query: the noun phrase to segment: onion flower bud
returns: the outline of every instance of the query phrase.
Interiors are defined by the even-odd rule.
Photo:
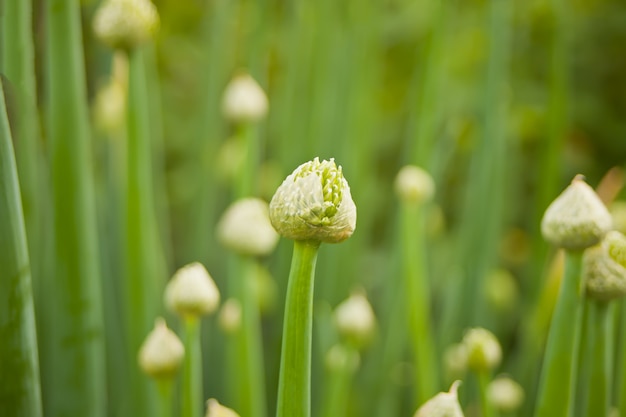
[[[139,351],[138,360],[141,369],[148,375],[155,378],[173,378],[180,366],[184,355],[184,348],[182,343],[175,333],[168,328],[163,318],[158,318],[155,323],[155,327],[146,338]]]
[[[112,48],[128,50],[133,49],[145,43],[153,38],[159,26],[159,16],[156,7],[148,0],[106,0],[101,5],[96,12],[94,17],[93,24],[94,32],[99,39]]]
[[[259,121],[265,117],[268,111],[268,99],[265,93],[259,84],[248,74],[241,73],[236,75],[227,86],[223,95],[222,108],[224,115],[230,120],[237,123],[246,123]]]
[[[165,304],[171,310],[182,316],[192,316],[196,317],[214,312],[217,308],[219,303],[220,297],[219,291],[212,278],[202,264],[194,262],[179,269],[167,285],[165,292]]]
[[[414,417],[465,417],[459,403],[457,391],[461,381],[455,381],[452,385],[449,392],[442,392],[436,395],[421,406],[414,415]]]

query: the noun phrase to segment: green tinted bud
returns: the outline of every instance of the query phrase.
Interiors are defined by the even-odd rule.
[[[547,209],[542,220],[541,227],[542,233],[545,239],[557,246],[570,250],[582,250],[598,243],[607,231],[611,228],[612,220],[608,211],[593,189],[583,181],[582,176],[576,176],[570,185],[551,204]]]
[[[238,332],[241,326],[241,317],[242,315],[240,302],[237,299],[231,298],[224,302],[220,310],[218,318],[218,323],[221,329],[226,333],[230,334],[234,334]]]
[[[325,359],[325,363],[327,368],[332,371],[341,371],[345,370],[349,372],[353,372],[357,370],[360,364],[360,356],[358,352],[341,344],[336,344],[331,347],[327,353]]]
[[[467,331],[464,336],[463,341],[467,351],[468,363],[469,368],[475,372],[482,372],[491,371],[499,365],[502,358],[502,351],[499,342],[493,333],[483,328],[472,328]]]
[[[217,226],[217,235],[220,242],[226,247],[240,254],[246,255],[259,256],[267,255],[272,252],[278,241],[279,237],[269,221],[269,207],[266,202],[257,198],[246,198],[235,202],[224,213]]]
[[[352,294],[349,298],[338,305],[334,313],[334,317],[335,323],[340,334],[348,341],[356,347],[360,347],[366,345],[370,340],[373,334],[375,327],[375,316],[371,306],[363,293],[357,292]]]
[[[220,296],[219,291],[212,278],[202,264],[195,262],[179,269],[167,285],[165,291],[165,304],[171,310],[182,316],[191,316],[196,317],[214,312],[218,307]]]
[[[349,186],[343,175],[341,167],[337,167],[333,159],[321,162],[317,158],[301,165],[283,181],[277,190],[270,203],[270,221],[280,235],[293,240],[307,240],[330,243],[337,243],[345,240],[351,236],[356,226],[356,207],[352,199]]]
[[[616,231],[609,231],[605,237],[602,244],[606,247],[609,255],[614,261],[618,263],[622,266],[626,268],[626,236],[620,232]]]
[[[139,351],[138,360],[141,370],[153,378],[173,378],[178,370],[184,356],[184,348],[182,343],[175,333],[170,330],[167,326],[164,319],[158,318],[155,323],[155,327],[146,338]]]
[[[420,204],[429,201],[433,198],[435,191],[435,185],[431,176],[424,170],[416,166],[407,165],[400,170],[396,177],[394,185],[396,193],[402,202]]]
[[[217,400],[213,399],[209,399],[207,402],[207,410],[206,417],[241,417],[235,411],[231,409],[220,404]]]
[[[626,234],[626,201],[614,201],[610,207],[610,212],[612,217],[613,223],[613,228],[621,233]]]
[[[609,246],[603,242],[602,244],[589,248],[584,252],[583,259],[582,274],[588,296],[596,300],[603,301],[609,301],[616,298],[622,297],[626,292],[626,269],[612,258],[609,253]]]
[[[105,0],[98,9],[95,14],[93,22],[93,28],[97,37],[106,44],[115,49],[124,49],[128,50],[137,47],[153,38],[159,26],[159,17],[155,6],[148,0]]]
[[[490,402],[494,408],[504,413],[508,413],[516,411],[522,405],[524,398],[524,390],[519,384],[510,378],[506,377],[498,377],[489,384],[487,391],[487,395]]]
[[[452,380],[463,376],[467,370],[468,364],[468,354],[466,346],[462,343],[450,345],[444,352],[443,358],[446,375]]]
[[[455,381],[452,385],[449,392],[442,392],[436,395],[421,406],[414,415],[414,417],[463,417],[464,415],[459,403],[457,391],[461,381]]]
[[[486,293],[488,301],[499,311],[510,311],[515,307],[518,296],[518,291],[517,284],[514,277],[508,270],[502,269],[497,269],[489,273],[486,282]]]

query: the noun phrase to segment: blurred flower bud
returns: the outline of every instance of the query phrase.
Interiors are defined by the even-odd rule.
[[[112,79],[108,83],[104,85],[97,91],[93,107],[93,116],[95,126],[101,131],[110,135],[115,135],[123,131],[125,126],[126,104],[126,89],[123,84]]]
[[[375,327],[375,316],[371,306],[365,296],[362,292],[355,292],[347,299],[338,305],[334,313],[334,320],[340,334],[348,341],[356,347],[361,347],[367,344],[370,340],[373,334]]]
[[[235,411],[222,405],[215,399],[209,399],[207,402],[207,410],[206,417],[241,417]]]
[[[589,297],[599,301],[609,301],[626,295],[626,268],[612,258],[609,253],[609,245],[604,242],[602,244],[591,247],[585,250],[583,257],[582,275],[586,288],[586,292]],[[611,239],[616,240],[616,236]]]
[[[607,231],[611,228],[612,220],[608,211],[593,189],[583,181],[583,177],[579,175],[574,178],[572,182],[550,205],[547,209],[542,220],[541,229],[545,239],[557,246],[570,250],[582,250],[598,243]]]
[[[424,170],[416,166],[407,165],[400,170],[396,177],[394,186],[396,193],[400,200],[406,203],[421,204],[429,201],[433,198],[435,191],[435,185],[431,176]]]
[[[167,285],[165,291],[165,304],[171,310],[182,316],[192,316],[196,317],[214,312],[218,307],[220,296],[219,292],[213,280],[203,265],[197,262],[194,262],[179,269]]]
[[[225,212],[222,216],[217,226],[217,232],[218,240],[226,247],[240,254],[255,256],[262,256],[270,254],[277,244],[279,237],[269,220],[269,205],[264,201],[257,198],[245,198],[237,201],[227,208]]]
[[[222,108],[224,115],[230,120],[237,123],[255,122],[264,118],[267,114],[269,105],[266,94],[256,81],[248,74],[244,73],[238,73],[230,82],[227,86],[223,95]]]
[[[325,361],[326,366],[329,370],[338,372],[343,371],[353,372],[357,370],[360,364],[360,356],[358,352],[341,344],[334,344],[326,354]]]
[[[516,305],[518,297],[518,291],[517,284],[514,277],[508,270],[502,269],[496,269],[489,273],[486,282],[486,292],[487,300],[499,311],[511,311]]]
[[[345,240],[351,236],[356,226],[356,207],[352,199],[349,186],[343,175],[341,167],[337,167],[333,159],[321,162],[317,158],[301,165],[283,181],[277,190],[270,203],[270,221],[280,235],[293,240],[309,240],[330,243],[337,243]]]
[[[605,237],[602,244],[606,247],[609,255],[614,261],[618,263],[626,269],[626,236],[618,231],[609,231]]]
[[[466,346],[462,343],[458,343],[449,346],[445,351],[443,357],[444,364],[446,375],[453,380],[461,377],[466,373],[468,365],[468,354]]]
[[[465,334],[462,343],[466,346],[468,361],[468,367],[473,371],[477,373],[491,371],[499,365],[502,357],[502,351],[499,342],[493,333],[483,328],[470,328]]]
[[[184,349],[183,345],[175,333],[168,328],[163,318],[158,318],[155,323],[155,327],[149,334],[139,350],[138,360],[140,367],[144,373],[154,378],[173,378],[178,370],[184,356]]]
[[[156,7],[148,0],[105,0],[97,10],[94,16],[93,25],[94,32],[99,39],[112,48],[129,50],[139,46],[145,43],[154,37],[159,25],[159,17]]]
[[[449,392],[442,392],[436,395],[421,406],[415,413],[414,417],[465,417],[459,403],[457,391],[461,381],[455,381],[452,385]]]
[[[223,331],[228,334],[234,334],[238,332],[241,326],[242,315],[240,302],[234,298],[230,298],[224,302],[220,310],[218,318],[218,324]]]
[[[524,398],[524,390],[519,384],[510,378],[502,376],[493,380],[489,385],[487,389],[487,396],[489,401],[493,407],[503,413],[512,413],[519,409],[523,402]]]
[[[610,208],[610,212],[612,217],[613,225],[614,230],[618,231],[626,235],[626,201],[616,201],[611,204]]]

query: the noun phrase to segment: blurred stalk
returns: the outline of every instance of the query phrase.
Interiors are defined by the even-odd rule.
[[[479,392],[480,396],[480,404],[482,413],[481,416],[484,417],[494,417],[495,415],[490,402],[488,395],[488,390],[489,384],[491,379],[488,371],[481,371],[476,374],[478,379]]]
[[[159,407],[158,417],[172,417],[173,413],[172,400],[173,380],[169,378],[161,378],[156,381],[159,401]]]
[[[567,417],[571,411],[572,395],[576,385],[576,360],[578,353],[582,315],[582,303],[581,270],[582,252],[565,251],[565,267],[557,302],[552,318],[542,366],[538,397],[534,417]]]
[[[440,363],[435,357],[434,339],[431,328],[431,315],[430,290],[428,280],[426,260],[426,251],[424,227],[424,208],[405,202],[401,206],[402,223],[401,223],[404,272],[405,303],[409,320],[413,355],[414,353],[417,391],[416,400],[417,404],[413,404],[413,409],[424,403],[438,392],[439,386],[439,379],[436,365]]]
[[[617,355],[616,361],[619,365],[616,370],[616,378],[614,383],[617,387],[616,396],[613,400],[614,405],[619,408],[620,415],[626,415],[626,298],[619,301],[620,305],[619,316],[619,340],[618,344],[619,348]]]
[[[50,365],[49,373],[55,382],[47,386],[44,392],[47,414],[53,417],[106,416],[106,405],[102,299],[96,233],[90,130],[87,111],[86,88],[79,2],[74,0],[51,0],[47,2],[48,78],[49,92],[48,96],[49,138],[51,153],[55,239],[54,287],[47,289],[53,310],[51,324],[55,330],[51,332]]]
[[[151,163],[152,153],[150,130],[149,99],[146,81],[146,71],[142,49],[134,49],[129,54],[129,69],[127,119],[127,176],[126,199],[126,222],[125,226],[126,238],[126,274],[125,278],[127,330],[128,334],[128,353],[131,365],[135,363],[135,358],[143,340],[144,335],[149,333],[160,309],[160,301],[165,279],[165,267],[156,217]],[[135,410],[133,415],[148,415],[153,412],[156,402],[156,393],[148,379],[143,376],[138,367],[133,366],[130,371],[130,382]]]
[[[5,101],[2,80],[0,80],[0,231],[0,271],[0,332],[2,339],[0,346],[0,367],[4,376],[0,382],[0,415],[15,417],[42,417],[42,408],[34,308],[26,234],[17,171]]]
[[[336,358],[329,358],[327,354],[326,366],[328,370],[325,380],[324,389],[324,401],[322,417],[330,417],[345,416],[349,415],[348,410],[348,406],[350,395],[350,391],[352,380],[357,369],[358,369],[359,355],[358,351],[353,348],[346,345],[335,345],[332,349],[339,349],[336,353],[340,353],[342,357]],[[328,363],[334,361],[338,363]],[[329,354],[334,353],[330,350]]]
[[[612,379],[613,359],[611,354],[612,340],[612,330],[609,303],[600,301],[587,300],[587,308],[589,316],[588,329],[592,332],[587,336],[593,338],[588,341],[591,348],[589,352],[583,352],[583,354],[590,354],[589,360],[591,361],[590,373],[590,377],[588,381],[588,399],[586,411],[586,417],[609,416],[610,387]]]
[[[200,417],[200,411],[203,404],[202,373],[202,355],[200,337],[200,321],[198,317],[194,316],[184,316],[185,332],[184,346],[185,348],[184,365],[181,398],[181,417]]]
[[[279,382],[276,417],[309,417],[311,413],[311,353],[313,300],[314,278],[319,242],[313,241],[294,241],[294,249],[289,279],[284,319]]]

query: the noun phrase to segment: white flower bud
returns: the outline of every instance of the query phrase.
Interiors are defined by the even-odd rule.
[[[510,378],[506,377],[498,377],[490,383],[487,389],[487,396],[489,401],[493,406],[493,407],[501,412],[506,413],[514,412],[522,405],[524,398],[524,390],[519,384]]]
[[[150,376],[156,378],[173,378],[179,368],[184,356],[184,347],[177,335],[168,328],[163,318],[158,318],[155,323],[155,327],[146,338],[140,349],[138,356],[138,361],[141,369]]]
[[[333,159],[321,162],[316,158],[301,165],[283,181],[277,190],[270,203],[270,219],[274,227],[280,235],[293,240],[309,240],[330,243],[338,243],[350,237],[356,228],[356,207],[352,199],[349,186],[343,175],[341,167],[337,167]]]
[[[618,231],[626,235],[626,201],[616,201],[611,204],[610,208],[610,212],[612,217],[613,225],[614,230]]]
[[[242,315],[240,302],[237,299],[231,298],[226,300],[222,306],[218,318],[218,323],[221,329],[226,333],[230,334],[234,334],[238,332],[241,326]]]
[[[626,295],[626,268],[619,262],[623,260],[626,264],[625,254],[626,248],[626,238],[618,232],[609,232],[601,244],[586,249],[583,255],[582,275],[586,288],[587,295],[593,299],[606,302]]]
[[[223,113],[228,119],[238,123],[255,122],[264,118],[267,114],[269,105],[266,94],[256,81],[249,75],[249,74],[241,73],[235,76],[227,86],[224,93],[222,105]]]
[[[278,242],[279,236],[271,225],[269,217],[269,205],[264,201],[257,198],[244,198],[232,204],[223,215],[217,226],[217,232],[218,240],[226,247],[240,254],[256,256],[262,256],[270,254],[273,250]]]
[[[494,334],[483,328],[472,328],[467,331],[464,336],[463,341],[467,351],[468,363],[469,368],[475,372],[484,372],[492,370],[500,364],[502,357],[502,352],[500,344]]]
[[[582,176],[576,176],[572,182],[550,205],[547,209],[542,220],[541,227],[542,233],[545,239],[557,246],[570,250],[582,250],[598,243],[607,231],[611,229],[612,220],[608,210],[591,187],[583,181]]]
[[[197,262],[194,262],[179,269],[167,285],[165,292],[165,304],[171,310],[182,316],[199,316],[209,314],[215,311],[218,307],[220,296],[218,289],[213,280],[203,265]]]
[[[375,326],[375,316],[371,306],[363,293],[355,292],[347,299],[338,305],[334,313],[334,317],[335,323],[340,334],[353,344],[358,347],[365,345],[371,339]]]
[[[443,359],[446,375],[452,379],[458,378],[463,376],[467,370],[468,364],[468,354],[466,346],[461,343],[450,345],[444,352]]]
[[[241,417],[235,411],[229,408],[222,405],[215,399],[209,399],[207,402],[207,410],[206,417]]]
[[[93,26],[94,32],[98,38],[111,47],[115,49],[132,49],[141,45],[152,39],[158,28],[159,24],[159,17],[155,6],[148,0],[105,0],[98,9],[95,14],[93,22]]]
[[[436,395],[421,406],[415,413],[414,417],[465,417],[459,403],[457,391],[461,381],[455,381],[452,385],[449,392],[442,392]]]
[[[435,184],[431,176],[424,170],[416,166],[407,165],[400,170],[396,177],[394,187],[397,194],[401,201],[407,203],[422,204],[432,199],[435,192]]]

